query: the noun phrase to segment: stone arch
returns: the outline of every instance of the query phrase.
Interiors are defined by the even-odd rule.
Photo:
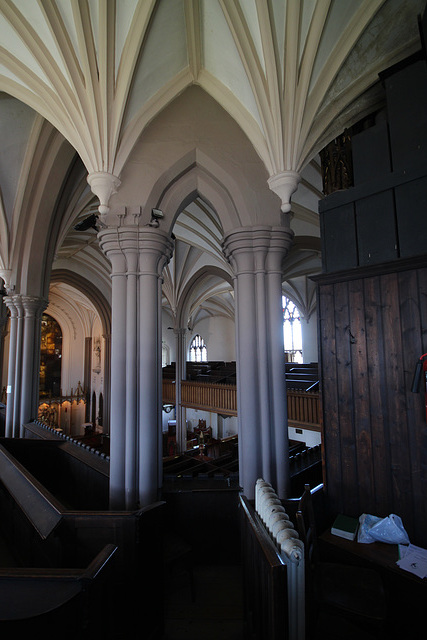
[[[268,186],[268,172],[251,142],[236,122],[215,100],[199,87],[190,87],[175,99],[153,119],[133,148],[121,173],[121,184],[118,192],[111,197],[110,207],[121,211],[125,207],[141,209],[144,223],[149,222],[152,208],[161,208],[165,215],[162,228],[171,230],[175,219],[184,203],[196,194],[211,203],[220,218],[225,233],[235,228],[263,223],[276,226],[281,224],[281,200]]]
[[[200,152],[196,150],[183,157],[168,171],[169,176],[173,176],[153,205],[166,212],[171,230],[180,212],[198,196],[205,200],[216,212],[222,225],[224,232],[228,229],[240,226],[248,222],[247,215],[247,208],[236,184],[230,185],[231,179],[226,181],[230,184],[225,184],[222,180],[227,178],[221,169],[211,162]],[[164,182],[164,175],[160,181]],[[147,204],[150,206],[150,199]]]
[[[104,381],[103,386],[104,390],[103,399],[105,404],[103,412],[103,432],[108,434],[110,421],[109,416],[110,413],[109,406],[111,379],[111,306],[103,294],[88,280],[79,274],[69,270],[63,269],[52,270],[50,283],[64,283],[80,292],[90,300],[98,313],[102,328],[102,332],[104,339],[105,356],[104,361]]]
[[[193,275],[187,282],[178,302],[176,318],[178,327],[187,327],[188,313],[190,306],[192,293],[196,285],[199,284],[208,277],[213,275],[229,283],[232,288],[233,286],[233,281],[229,273],[215,266],[206,266]]]
[[[94,305],[99,315],[102,324],[104,335],[111,335],[111,308],[109,303],[101,292],[88,280],[79,274],[65,269],[57,269],[52,272],[50,282],[52,283],[59,282],[67,284],[84,294]]]
[[[20,264],[16,266],[17,273],[16,278],[17,289],[23,293],[47,297],[49,274],[54,254],[57,235],[64,206],[73,182],[76,168],[81,173],[81,168],[75,152],[59,133],[44,122],[40,128],[32,161],[32,168],[22,202],[22,210],[26,210],[26,215],[20,216],[15,246],[16,250],[15,255],[19,256]]]

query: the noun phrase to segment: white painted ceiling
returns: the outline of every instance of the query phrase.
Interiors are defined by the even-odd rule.
[[[34,168],[31,153],[45,119],[67,140],[80,157],[88,174],[103,170],[119,176],[135,142],[151,121],[190,85],[197,84],[230,114],[248,137],[271,177],[283,171],[297,171],[303,178],[292,200],[293,226],[299,241],[288,259],[284,287],[309,315],[314,300],[304,276],[319,269],[319,248],[303,242],[305,236],[319,236],[317,204],[322,194],[318,152],[346,127],[382,104],[377,74],[420,48],[417,17],[425,9],[423,0],[0,0],[0,256],[0,268],[7,269],[19,244],[19,220],[26,214],[20,194]],[[174,232],[181,247],[165,274],[165,300],[172,310],[189,273],[204,251],[227,271],[220,248],[221,232],[214,212],[203,202],[195,200],[178,219]],[[58,234],[55,265],[61,269],[66,263],[79,272],[95,273],[107,288],[109,267],[98,251],[95,232],[79,233],[72,230],[78,218],[84,218],[98,206],[86,185],[64,214]],[[198,292],[193,313],[230,313],[231,295],[209,281],[204,295]]]

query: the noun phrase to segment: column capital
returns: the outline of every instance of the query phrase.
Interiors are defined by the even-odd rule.
[[[36,296],[22,295],[22,304],[25,311],[25,315],[29,317],[31,316],[35,316],[39,313],[41,313],[45,310],[48,305],[48,301],[43,297]]]
[[[26,317],[35,316],[38,312],[42,312],[48,306],[48,301],[44,297],[19,294],[4,296],[3,300],[13,316],[15,316],[24,313]]]
[[[12,295],[4,296],[3,300],[6,305],[10,311],[11,317],[17,317],[22,314],[23,309],[22,298],[22,294],[14,294]]]
[[[133,223],[123,224],[102,229],[98,235],[100,247],[112,264],[113,268],[113,275],[127,275],[131,273],[138,275],[147,274],[160,276],[165,265],[171,258],[174,247],[174,242],[169,233],[163,231],[157,228],[146,226],[139,226],[135,217]]]
[[[286,256],[293,241],[293,232],[289,226],[275,227],[258,225],[254,227],[242,227],[229,232],[224,238],[222,245],[224,255],[233,268],[235,276],[246,273],[281,271],[282,260]]]

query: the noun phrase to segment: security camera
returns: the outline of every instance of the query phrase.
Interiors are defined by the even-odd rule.
[[[164,215],[162,211],[159,209],[152,208],[152,218],[159,219],[163,219]]]
[[[98,217],[94,214],[92,214],[74,226],[74,230],[79,231],[85,231],[91,228],[97,231],[99,230],[97,226],[98,221]]]

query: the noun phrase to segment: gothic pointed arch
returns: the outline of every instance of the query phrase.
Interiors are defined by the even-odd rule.
[[[57,283],[61,282],[73,287],[85,295],[94,305],[99,315],[102,324],[104,335],[111,335],[111,306],[104,296],[90,281],[79,274],[65,269],[57,269],[52,271],[50,283]]]
[[[64,269],[57,269],[52,271],[50,284],[61,283],[65,284],[75,289],[88,298],[95,308],[100,320],[104,342],[105,353],[104,362],[104,393],[103,398],[105,405],[103,415],[103,422],[102,426],[104,433],[108,433],[110,421],[109,414],[110,401],[111,369],[111,306],[103,294],[86,278],[72,271]],[[90,362],[90,356],[88,353],[85,358],[88,362],[84,364],[86,370]],[[89,382],[91,374],[89,368],[85,373],[87,379]],[[91,351],[92,345],[88,345],[88,347]]]
[[[233,281],[229,273],[217,267],[211,266],[206,266],[193,275],[193,277],[189,279],[180,298],[177,310],[177,323],[178,327],[187,327],[191,314],[192,303],[194,300],[195,294],[195,290],[206,282],[208,278],[213,278],[219,281],[223,281],[229,285],[231,291],[233,288]],[[209,295],[207,287],[205,296]]]
[[[120,190],[111,199],[111,207],[140,207],[143,201],[142,214],[149,221],[152,208],[160,208],[164,214],[164,219],[161,223],[162,228],[171,230],[182,207],[198,194],[215,209],[221,221],[225,233],[232,229],[248,225],[263,223],[275,225],[281,225],[281,200],[268,187],[268,172],[250,141],[236,122],[215,100],[199,87],[189,87],[154,118],[134,147],[122,172]],[[168,130],[167,141],[163,133]],[[147,172],[140,169],[147,166]]]

